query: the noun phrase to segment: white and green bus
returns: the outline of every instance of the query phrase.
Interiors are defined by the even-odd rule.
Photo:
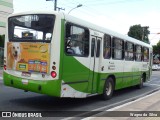
[[[116,90],[132,86],[136,86],[142,88],[144,82],[148,81],[151,75],[152,53],[152,46],[150,45],[130,37],[123,35],[117,33],[82,20],[60,12],[34,11],[36,12],[28,12],[10,15],[8,18],[7,27],[7,33],[5,37],[4,67],[3,79],[5,85],[25,90],[57,97],[84,98],[95,95],[100,95],[105,99],[109,99],[113,96],[113,91]]]

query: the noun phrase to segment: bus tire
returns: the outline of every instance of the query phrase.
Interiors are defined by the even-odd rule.
[[[137,86],[138,89],[141,89],[143,86],[143,82],[145,78],[144,79],[144,75],[142,75],[140,79],[140,82]]]
[[[114,82],[112,78],[111,77],[109,78],[105,81],[102,97],[102,99],[105,100],[111,99],[113,94],[114,88]]]

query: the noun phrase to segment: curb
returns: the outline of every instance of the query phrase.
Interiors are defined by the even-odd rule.
[[[134,98],[127,99],[121,102],[117,102],[117,103],[110,105],[102,107],[104,108],[99,109],[95,109],[94,111],[98,111],[96,110],[102,111],[110,109],[115,107],[118,106],[122,105],[126,103],[134,101],[143,97],[151,94],[160,90],[160,88],[155,88],[157,89],[154,89],[150,91],[145,93],[138,96],[132,97]]]
[[[85,117],[85,116],[92,117],[100,117],[98,116],[106,112],[106,110],[112,109],[116,107],[124,104],[127,103],[135,101],[143,97],[151,94],[160,90],[160,88],[157,88],[153,90],[148,92],[132,98],[124,100],[125,101],[118,102],[114,104],[102,107],[102,108],[95,109],[90,112],[85,112],[81,114],[73,116],[72,118],[64,119],[67,120],[71,120],[75,118],[76,117],[82,117],[83,120]]]

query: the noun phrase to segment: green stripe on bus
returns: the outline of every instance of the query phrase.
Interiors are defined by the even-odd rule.
[[[8,7],[13,8],[13,4],[12,3],[1,0],[0,1],[0,5],[2,5]]]

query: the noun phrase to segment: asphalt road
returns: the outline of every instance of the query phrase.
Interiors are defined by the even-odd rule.
[[[129,88],[117,91],[115,91],[113,98],[110,100],[104,101],[99,98],[99,96],[96,96],[88,98],[82,99],[62,98],[57,98],[39,94],[34,93],[30,92],[25,92],[21,90],[14,88],[4,86],[2,80],[0,80],[0,111],[33,111],[40,112],[45,111],[44,115],[51,116],[57,116],[62,118],[66,117],[79,116],[86,116],[93,115],[94,112],[90,112],[93,111],[103,111],[117,106],[144,96],[160,89],[160,71],[153,71],[151,79],[152,80],[146,83],[145,83],[143,88],[141,89],[137,89],[134,87]],[[2,79],[1,76],[0,79]]]

